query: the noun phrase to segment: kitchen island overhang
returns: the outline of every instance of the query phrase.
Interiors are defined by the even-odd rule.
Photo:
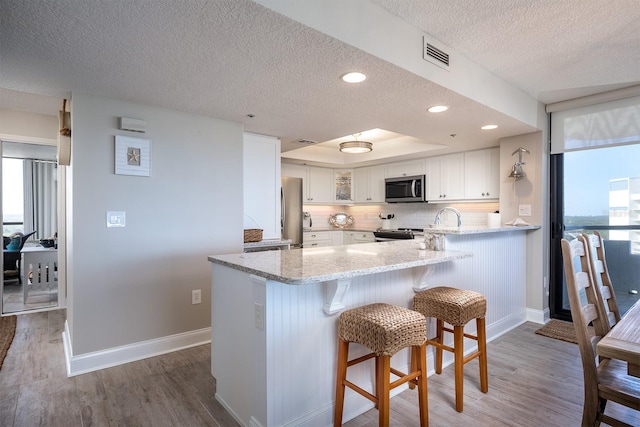
[[[208,261],[289,285],[301,285],[343,279],[409,268],[425,266],[471,257],[472,253],[461,251],[442,251],[420,250],[418,240],[408,240],[335,246],[284,251],[273,251],[254,253],[225,254],[208,257]]]
[[[444,251],[419,250],[418,241],[399,241],[284,251],[221,255],[208,257],[212,264],[212,373],[217,382],[216,399],[244,426],[331,425],[334,399],[338,313],[342,310],[377,302],[384,302],[410,308],[414,292],[424,287],[446,285],[478,291],[488,296],[487,335],[490,340],[525,321],[524,289],[525,233],[509,230],[502,233],[491,233],[491,237],[473,234],[464,237],[464,249],[460,250],[452,245]],[[371,409],[372,403],[353,392],[345,397],[344,421]],[[372,370],[365,366],[353,373],[355,382],[372,386]],[[404,350],[394,356],[391,363],[400,370],[408,368],[409,354]],[[352,345],[350,356],[359,357],[367,352],[363,346]],[[504,259],[510,259],[509,268],[504,268]],[[430,354],[427,366],[433,366],[433,358]],[[486,249],[487,245],[491,246],[490,257]]]

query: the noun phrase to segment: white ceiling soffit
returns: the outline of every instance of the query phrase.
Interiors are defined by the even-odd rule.
[[[306,146],[283,153],[282,157],[293,163],[302,163],[323,166],[351,166],[365,166],[395,159],[415,158],[417,152],[424,154],[434,150],[448,148],[440,144],[432,144],[420,139],[380,129],[371,129],[352,136],[339,138],[310,146]],[[339,151],[340,143],[354,140],[371,142],[373,146],[373,151],[360,154],[347,154]]]

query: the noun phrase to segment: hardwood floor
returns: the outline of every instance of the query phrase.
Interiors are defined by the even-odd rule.
[[[214,398],[215,381],[210,374],[210,345],[205,345],[70,378],[66,377],[61,337],[64,320],[64,310],[19,315],[16,336],[0,373],[0,426],[234,426],[238,425]],[[431,426],[580,426],[583,396],[581,367],[578,346],[533,334],[540,325],[527,323],[488,344],[489,368],[489,393],[479,392],[477,360],[465,365],[465,405],[463,414],[454,410],[453,374],[451,365],[442,374],[429,376],[429,417]],[[415,427],[418,419],[417,392],[408,389],[391,400],[391,426]],[[640,413],[609,402],[607,411],[633,425],[640,425]],[[377,411],[372,410],[344,424],[348,427],[377,426]]]

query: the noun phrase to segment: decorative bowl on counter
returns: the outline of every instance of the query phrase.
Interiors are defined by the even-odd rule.
[[[337,213],[329,215],[329,223],[333,226],[339,228],[343,228],[350,225],[354,224],[354,218],[346,213],[342,212]]]

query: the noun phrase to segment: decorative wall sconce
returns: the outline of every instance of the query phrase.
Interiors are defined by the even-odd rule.
[[[522,159],[522,153],[530,154],[530,151],[520,146],[517,150],[512,153],[512,156],[518,153],[518,161],[512,166],[512,170],[509,177],[518,180],[526,176],[526,174],[522,167],[525,163]]]

